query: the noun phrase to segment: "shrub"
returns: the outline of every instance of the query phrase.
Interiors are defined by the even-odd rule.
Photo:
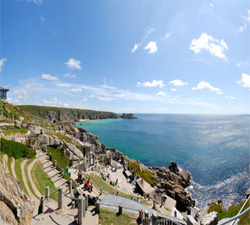
[[[14,141],[7,140],[3,138],[1,138],[0,141],[0,150],[6,154],[9,156],[7,157],[13,157],[16,159],[27,157],[25,158],[34,158],[35,154],[36,154],[35,150],[29,148],[25,145]]]

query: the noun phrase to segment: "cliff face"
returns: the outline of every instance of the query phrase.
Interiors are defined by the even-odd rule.
[[[0,224],[23,225],[27,225],[31,223],[32,214],[34,209],[34,208],[30,200],[16,180],[6,172],[5,171],[4,167],[0,164]]]
[[[73,123],[82,119],[88,119],[93,120],[98,119],[119,118],[120,118],[119,115],[111,112],[107,112],[88,110],[77,109],[61,108],[54,107],[36,106],[23,105],[19,107],[28,113],[43,119],[54,120],[58,122],[66,122],[70,123],[71,122]]]

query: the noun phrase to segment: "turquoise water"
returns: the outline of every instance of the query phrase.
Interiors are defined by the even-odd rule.
[[[101,141],[109,147],[118,149],[130,157],[139,160],[147,166],[168,166],[170,162],[176,161],[179,167],[192,173],[193,185],[189,188],[193,195],[198,201],[198,205],[204,205],[207,200],[213,199],[215,200],[220,197],[224,197],[226,204],[233,202],[239,202],[244,196],[246,191],[250,185],[249,177],[250,147],[250,115],[182,115],[160,114],[138,114],[136,120],[122,119],[115,119],[81,122],[78,125],[97,135]]]

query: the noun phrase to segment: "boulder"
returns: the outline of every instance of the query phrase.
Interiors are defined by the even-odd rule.
[[[38,142],[40,147],[46,147],[50,145],[50,136],[45,134],[40,134],[38,137]]]
[[[82,153],[75,145],[65,142],[66,146],[70,152],[71,152],[80,159],[84,158],[83,157],[83,154]]]
[[[32,137],[36,136],[35,137],[42,133],[44,133],[44,128],[37,126],[34,125],[34,123],[29,123],[28,128],[30,131],[30,136],[34,136]]]
[[[24,225],[31,224],[32,214],[33,214],[34,206],[33,204],[22,188],[19,184],[9,173],[5,172],[5,171],[4,167],[0,164],[0,224],[15,224]]]
[[[200,223],[200,225],[217,225],[218,223],[218,216],[217,212],[214,211],[210,213],[205,215],[205,216],[201,218]]]
[[[14,126],[18,128],[21,128],[21,122],[17,120],[14,121]]]

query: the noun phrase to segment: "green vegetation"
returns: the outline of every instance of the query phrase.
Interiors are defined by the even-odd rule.
[[[104,118],[118,118],[118,115],[114,113],[110,112],[105,112],[89,110],[77,109],[64,108],[54,107],[41,106],[29,105],[21,105],[20,108],[26,112],[31,114],[42,119],[50,119],[49,114],[55,115],[54,119],[60,121],[62,117],[63,118],[67,118],[69,120],[78,120],[82,118],[89,119],[95,119],[99,117]]]
[[[112,186],[108,183],[106,182],[99,176],[91,174],[86,174],[87,177],[90,178],[93,183],[94,186],[99,192],[102,187],[102,192],[105,194],[112,194],[117,193],[117,191],[119,192],[119,196],[125,197],[127,198],[131,198],[131,195],[126,194],[118,190]]]
[[[36,162],[31,171],[31,173],[32,179],[40,193],[43,195],[47,194],[46,193],[46,187],[48,186],[53,190],[57,190],[54,185],[52,181],[48,175],[43,171],[43,167],[41,163],[42,162]],[[58,199],[58,194],[51,191],[50,197],[53,199],[57,201]]]
[[[26,121],[30,120],[30,116],[26,114],[23,110],[18,107],[8,103],[9,102],[1,101],[0,102],[0,116],[3,112],[3,116],[6,117],[6,122],[11,122],[7,119],[12,119],[14,115],[14,119],[19,119],[20,117],[24,117]]]
[[[140,168],[139,164],[137,162],[133,162],[129,160],[128,163],[128,164],[132,171],[133,170],[134,170],[136,175],[138,175],[142,178],[148,183],[151,185],[155,184],[154,183],[152,179],[152,176],[150,172],[148,171],[142,171]]]
[[[22,158],[18,159],[15,161],[15,171],[17,178],[17,179],[21,184],[26,194],[29,195],[29,194],[23,180],[22,172],[21,167],[21,163],[22,163],[24,159]]]
[[[118,215],[116,212],[103,209],[100,209],[99,224],[102,225],[124,225],[137,224],[135,220],[136,219],[131,219],[128,215],[124,214]]]
[[[28,174],[28,166],[32,163],[34,159],[31,159],[27,162],[26,163],[24,169],[27,182],[27,183],[32,194],[38,199],[40,198],[36,195],[36,194],[31,184]]]
[[[3,163],[3,156],[4,154],[1,150],[0,153],[0,163],[4,164]]]
[[[36,153],[35,150],[29,148],[25,145],[14,141],[7,140],[1,137],[0,142],[1,151],[7,154],[9,158],[10,157],[14,157],[15,159],[24,158],[32,158],[34,157]]]
[[[13,176],[13,172],[11,166],[11,165],[13,158],[11,157],[12,158],[8,158],[7,166],[9,171],[12,176]]]
[[[73,140],[69,137],[60,133],[55,132],[51,131],[47,131],[46,134],[52,136],[54,135],[55,136],[62,140],[63,140],[71,144],[77,145],[78,143],[71,141]]]
[[[7,129],[9,130],[4,130],[3,133],[5,136],[9,136],[8,135],[20,133],[21,134],[26,134],[28,131],[28,129]]]
[[[218,220],[220,220],[224,218],[230,218],[236,215],[238,215],[237,214],[243,205],[245,201],[243,201],[243,202],[236,206],[235,205],[231,205],[226,212],[221,205],[215,203],[208,211],[209,213],[213,211],[216,211],[218,214]],[[250,224],[250,213],[246,213],[245,215],[240,218],[239,225],[245,225]],[[248,202],[244,208],[242,212],[249,207],[250,207],[250,202]]]

